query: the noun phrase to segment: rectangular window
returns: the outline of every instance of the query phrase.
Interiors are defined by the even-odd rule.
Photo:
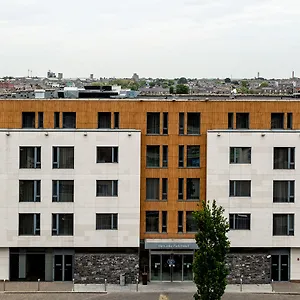
[[[167,200],[168,198],[168,178],[162,178],[162,200]]]
[[[251,147],[230,147],[230,163],[233,164],[251,164]]]
[[[274,169],[295,169],[295,148],[293,147],[274,147]]]
[[[147,115],[147,134],[154,134],[159,135],[160,133],[160,113],[148,112]]]
[[[163,145],[163,165],[161,165],[165,168],[169,167],[168,166],[168,145]]]
[[[200,166],[200,146],[187,146],[187,167],[195,168],[199,168]]]
[[[273,236],[294,236],[294,214],[273,214]]]
[[[182,112],[180,113],[179,114],[179,135],[184,135],[185,133],[184,128],[185,122],[184,117],[184,113]]]
[[[41,200],[41,181],[39,180],[20,180],[19,183],[19,202],[40,202]]]
[[[160,189],[159,178],[146,178],[146,200],[159,200],[159,193]]]
[[[74,180],[53,180],[52,183],[52,201],[55,202],[74,202]]]
[[[21,145],[20,150],[20,169],[27,168],[40,169],[41,167],[41,147],[22,147]]]
[[[167,211],[162,211],[162,228],[161,232],[163,233],[167,233]]]
[[[167,135],[168,133],[168,112],[163,112],[163,134]]]
[[[60,112],[54,112],[54,128],[56,129],[60,128]]]
[[[292,203],[294,202],[295,194],[295,181],[273,181],[273,202],[276,203],[284,203],[288,202]]]
[[[22,128],[35,128],[35,112],[22,112]]]
[[[271,113],[271,129],[284,129],[284,113]]]
[[[53,168],[56,169],[74,169],[74,147],[53,147]]]
[[[183,200],[184,198],[184,178],[178,178],[178,200]]]
[[[44,128],[44,113],[42,112],[38,112],[38,128]]]
[[[118,195],[118,180],[97,180],[96,183],[96,196],[99,197],[117,197]]]
[[[251,181],[249,180],[230,180],[230,192],[229,196],[232,197],[251,197]]]
[[[116,213],[103,213],[99,214],[96,214],[96,230],[118,230],[118,214]]]
[[[193,212],[191,211],[187,211],[186,214],[186,232],[197,232],[197,225],[195,220],[193,216]]]
[[[293,113],[287,113],[287,129],[293,129]]]
[[[199,200],[200,198],[200,179],[198,178],[187,178],[186,185],[187,200]]]
[[[40,235],[40,214],[27,213],[25,214],[21,213],[23,214],[19,214],[19,236],[25,235],[30,236]]]
[[[250,230],[251,216],[250,214],[230,214],[229,217],[229,221],[230,229],[233,230]]]
[[[114,112],[114,128],[117,129],[119,128],[120,123],[119,116],[119,112]]]
[[[249,113],[236,113],[236,129],[249,129]]]
[[[178,211],[178,233],[183,233],[183,211]]]
[[[76,128],[76,112],[64,112],[62,113],[63,119],[63,128],[67,128],[65,129],[72,128]]]
[[[179,145],[178,150],[178,165],[179,169],[180,167],[184,167],[184,147],[183,145]]]
[[[101,129],[110,129],[111,127],[111,113],[109,112],[98,112],[98,128]]]
[[[147,160],[146,165],[148,168],[159,167],[160,167],[160,146],[153,146],[147,145],[147,149],[146,160]]]
[[[73,214],[52,214],[52,235],[65,236],[73,236],[73,226],[74,228]]]
[[[228,129],[233,129],[234,127],[234,113],[230,112],[228,114]]]
[[[97,147],[97,163],[118,163],[118,147]]]
[[[154,233],[158,233],[159,231],[159,212],[157,211],[147,211],[146,214],[146,232]]]
[[[187,134],[190,135],[199,135],[200,133],[200,113],[187,113]]]

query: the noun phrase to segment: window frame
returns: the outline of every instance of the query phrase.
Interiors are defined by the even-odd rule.
[[[74,180],[52,180],[52,202],[55,203],[74,203],[74,195],[75,187]],[[72,201],[62,201],[60,200],[62,192],[60,189],[61,189],[61,184],[65,183],[63,182],[71,182],[73,183],[72,188],[72,193],[71,198],[72,196]]]
[[[295,180],[273,180],[273,199],[273,203],[295,203]],[[274,199],[278,198],[280,198],[281,197],[277,197],[275,198],[275,192],[276,188],[279,189],[286,189],[287,193],[286,198],[287,201],[274,201]],[[282,183],[287,184],[287,187],[275,187],[276,184],[284,184]]]
[[[159,222],[160,224],[159,220],[160,216],[159,211],[146,211],[145,214],[145,226],[146,224],[145,229],[146,233],[159,233]],[[147,220],[149,220],[149,215],[152,214],[153,214],[154,221],[158,224],[150,224],[148,223],[147,225]],[[155,229],[157,228],[157,230],[148,230],[149,229],[148,225],[155,226]]]
[[[229,154],[229,160],[230,164],[251,164],[252,162],[252,147],[230,147]],[[248,159],[249,157],[251,158],[247,161],[240,162],[237,160],[241,157],[244,157],[244,155],[241,155],[240,157],[240,153],[237,152],[239,151],[243,152],[244,150],[248,150]]]
[[[146,119],[146,134],[149,135],[160,135],[161,133],[160,115],[162,113],[158,112],[147,112]],[[153,119],[153,123],[156,123],[158,118],[158,127],[154,127],[156,126],[150,128],[150,122],[149,118],[152,117]],[[156,119],[155,122],[154,121],[154,119]]]
[[[41,146],[20,146],[19,149],[19,169],[41,169]],[[29,168],[30,167],[23,167],[21,166],[25,164],[21,164],[21,156],[22,158],[21,151],[27,149],[33,149],[33,167]],[[26,163],[27,164],[28,164],[27,160]]]
[[[276,170],[295,170],[295,162],[296,158],[295,156],[296,154],[295,147],[274,147],[273,150],[273,169]],[[287,168],[279,168],[278,165],[281,163],[277,161],[278,159],[278,157],[276,161],[275,154],[276,150],[279,151],[286,148],[287,154],[287,158],[286,165],[287,163]],[[285,162],[282,162],[282,164],[285,164]],[[277,168],[275,165],[277,164]]]
[[[19,180],[19,203],[28,203],[37,202],[41,202],[41,180]],[[24,182],[32,182],[33,184],[33,199],[30,201],[21,201],[21,183]]]
[[[118,230],[119,228],[119,221],[118,219],[119,217],[118,213],[96,213],[96,230],[102,230],[100,231],[107,230]],[[104,216],[108,217],[109,215],[110,219],[110,228],[100,228],[99,223],[98,217],[101,217],[99,216]]]
[[[273,213],[273,236],[295,236],[295,214],[291,213]],[[286,234],[281,234],[275,233],[275,216],[283,216],[287,217],[287,228]],[[293,225],[291,226],[290,226],[291,224],[291,218],[293,222],[292,221]]]
[[[119,163],[119,147],[117,146],[97,146],[96,149],[96,163],[99,164],[115,164]],[[101,149],[105,149],[103,148],[107,149],[111,148],[111,161],[101,161],[99,156]]]
[[[249,213],[230,213],[229,216],[229,229],[232,230],[239,230],[237,231],[244,230],[251,230],[251,214]],[[249,228],[237,228],[240,224],[236,222],[240,222],[239,221],[238,217],[245,216],[246,216],[247,219],[246,222],[250,223],[245,225],[249,225]]]
[[[74,214],[72,213],[52,213],[52,236],[74,236]],[[62,227],[60,223],[60,218],[66,217],[67,215],[68,217],[72,216],[72,228],[71,233],[66,234],[62,234],[60,231],[61,226]],[[54,217],[55,215],[55,219]],[[55,233],[56,231],[56,235]]]
[[[109,197],[109,198],[114,197],[119,197],[119,184],[118,180],[96,180],[96,197],[102,198]],[[110,188],[112,193],[111,194],[113,195],[100,195],[100,193],[98,193],[99,189],[98,184],[98,182],[109,182],[111,183],[111,187]]]
[[[52,149],[52,169],[74,169],[75,167],[75,147],[73,146],[53,146]],[[59,152],[63,150],[61,149],[72,149],[73,151],[73,162],[71,166],[69,167],[63,167],[59,166],[63,163],[61,163],[60,160],[61,153]],[[56,156],[56,160],[55,158]]]
[[[149,168],[160,168],[160,145],[147,145],[146,148],[146,167]],[[153,156],[153,161],[155,161],[159,163],[154,165],[151,165],[149,163],[151,159],[151,155],[149,155],[149,149],[151,149],[156,150],[152,152]],[[158,158],[154,156],[157,155],[158,155]]]
[[[186,156],[186,167],[189,168],[200,168],[201,163],[200,162],[200,145],[187,145],[186,147],[187,151]],[[193,153],[191,153],[193,149],[199,150],[198,151],[198,156],[199,157],[194,160],[196,160],[196,162],[198,158],[198,160],[198,165],[193,165],[189,162],[194,159],[193,158],[194,157],[189,157],[189,154],[193,156]]]
[[[40,213],[19,213],[19,223],[18,236],[40,236],[41,229],[40,228]],[[22,226],[21,228],[21,219],[20,217],[24,215],[30,215],[33,217],[32,224],[33,222],[32,234],[23,234],[19,233],[22,231],[20,229],[25,227]]]
[[[235,197],[250,198],[251,196],[252,188],[251,184],[252,186],[251,180],[229,180],[229,197]],[[238,195],[237,192],[238,188],[237,185],[236,187],[237,183],[241,183],[242,182],[248,182],[250,184],[249,187],[249,195]],[[239,187],[239,190],[241,190],[241,187]],[[233,190],[233,194],[232,192]]]
[[[160,199],[160,179],[158,178],[146,178],[146,200],[149,201],[159,201]],[[149,186],[153,187],[154,186],[154,182],[157,189],[154,193],[157,197],[158,198],[149,198],[148,196],[150,192],[148,189]],[[153,194],[153,191],[150,193]]]

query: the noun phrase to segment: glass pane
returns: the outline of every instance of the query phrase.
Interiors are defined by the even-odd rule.
[[[200,146],[187,146],[187,167],[200,167]]]
[[[175,254],[173,255],[174,265],[172,267],[172,280],[175,281],[182,281],[182,258],[183,260],[182,255],[175,255]]]
[[[160,146],[147,146],[147,167],[159,167],[160,165]]]
[[[112,163],[112,147],[97,147],[97,163]]]
[[[187,188],[186,186],[187,192],[187,200],[199,200],[200,196],[200,179],[196,178],[187,178]]]
[[[288,281],[289,279],[289,259],[288,255],[281,255],[281,271],[280,278],[281,276],[280,280],[283,281]]]
[[[187,134],[200,134],[200,113],[187,113]]]
[[[147,134],[160,134],[160,113],[147,113]]]
[[[272,266],[271,267],[271,279],[273,279],[275,281],[279,281],[279,255],[272,255],[271,262]]]
[[[183,280],[186,281],[192,281],[193,279],[192,262],[193,264],[193,255],[183,255]]]
[[[170,258],[171,258],[169,254],[163,254],[162,257],[162,281],[171,281],[171,267],[168,263]]]
[[[159,212],[157,211],[149,211],[151,212],[146,212],[146,231],[149,232],[159,232]]]
[[[151,255],[151,281],[160,281],[161,279],[161,263],[160,258],[161,260],[161,255]]]
[[[146,199],[149,200],[159,200],[159,178],[147,178],[146,181]]]

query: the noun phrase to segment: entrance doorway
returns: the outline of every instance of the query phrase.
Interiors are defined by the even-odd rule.
[[[56,254],[55,256],[54,254],[54,281],[72,281],[73,273],[73,255],[60,254]]]
[[[277,254],[271,256],[271,279],[273,279],[275,281],[288,281],[289,279],[289,255],[285,254]]]

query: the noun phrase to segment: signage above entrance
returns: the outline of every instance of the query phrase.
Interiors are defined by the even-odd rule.
[[[147,242],[146,240],[145,245],[145,249],[176,249],[178,250],[183,249],[188,249],[193,250],[198,249],[198,247],[196,243],[179,243],[171,242],[167,243],[163,242]]]

